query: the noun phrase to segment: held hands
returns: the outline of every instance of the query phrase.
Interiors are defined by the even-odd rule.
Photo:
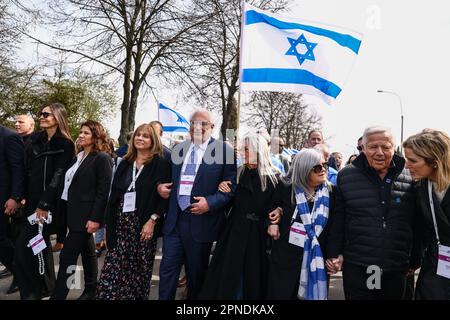
[[[43,223],[48,217],[48,211],[45,211],[39,208],[36,208],[36,219]]]
[[[168,199],[170,195],[172,183],[162,183],[157,186],[157,191],[161,198],[166,199]]]
[[[208,202],[207,202],[205,197],[194,197],[195,200],[199,200],[198,201],[197,203],[193,203],[190,208],[190,211],[192,214],[199,215],[203,214],[209,211],[209,207]]]
[[[219,191],[226,193],[230,193],[231,191],[231,187],[230,189],[231,183],[231,181],[222,181],[219,185],[218,190],[219,188]]]
[[[140,240],[142,241],[146,241],[151,240],[154,234],[154,228],[156,224],[155,220],[149,219],[146,223],[142,228],[140,235],[141,235]]]
[[[326,260],[326,266],[328,270],[328,272],[327,273],[331,275],[336,273],[341,270],[342,270],[343,258],[343,256],[339,254],[338,258],[330,258]]]
[[[278,240],[280,237],[279,226],[277,224],[273,224],[269,226],[267,232],[272,239],[274,240]]]
[[[89,220],[86,224],[86,226],[87,232],[91,234],[96,232],[99,229],[100,225],[98,222],[91,221]]]
[[[10,216],[12,215],[20,208],[21,204],[16,202],[14,199],[8,199],[5,204],[4,206],[5,210],[4,212],[5,214]]]

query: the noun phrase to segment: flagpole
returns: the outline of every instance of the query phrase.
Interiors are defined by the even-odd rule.
[[[245,1],[241,1],[241,22],[240,35],[240,39],[239,50],[240,48],[239,57],[239,87],[238,91],[237,112],[237,122],[236,139],[235,144],[239,141],[240,117],[241,97],[242,67],[243,37],[244,33],[243,32],[245,24]]]

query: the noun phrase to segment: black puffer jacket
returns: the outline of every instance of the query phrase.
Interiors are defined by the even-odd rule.
[[[394,174],[388,209],[383,208],[381,197],[381,181],[372,168],[369,168],[366,157],[363,153],[349,166],[345,168],[339,173],[336,197],[335,218],[331,227],[328,245],[328,257],[335,257],[339,254],[343,254],[345,262],[363,266],[376,265],[387,271],[405,271],[410,267],[417,267],[419,263],[419,255],[420,249],[415,244],[413,249],[413,243],[420,243],[418,238],[413,238],[417,224],[418,213],[414,199],[415,195],[411,177],[405,168],[405,160],[401,157],[394,154],[393,163]],[[413,252],[413,258],[409,260]]]

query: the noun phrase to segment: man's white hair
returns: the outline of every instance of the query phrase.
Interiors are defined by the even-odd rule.
[[[206,113],[208,117],[210,122],[213,123],[214,123],[214,121],[213,116],[211,112],[205,108],[196,108],[191,114],[189,118],[189,121],[193,121],[192,120],[198,112],[199,113]]]
[[[368,137],[371,135],[383,133],[385,133],[389,136],[392,143],[395,147],[395,139],[392,133],[391,129],[383,126],[377,125],[373,126],[371,126],[365,129],[363,135],[363,145],[366,145],[368,141]]]

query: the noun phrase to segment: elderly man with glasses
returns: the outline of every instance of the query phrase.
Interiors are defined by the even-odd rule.
[[[187,300],[196,299],[202,286],[208,265],[212,244],[217,238],[225,220],[225,207],[233,196],[233,192],[223,193],[218,188],[221,181],[232,181],[231,189],[234,190],[236,185],[236,168],[234,150],[227,144],[211,137],[214,126],[210,112],[204,109],[194,111],[190,119],[190,139],[175,146],[172,151],[172,183],[159,184],[158,191],[162,198],[169,198],[169,206],[163,228],[163,252],[160,270],[159,300],[174,300],[179,276],[182,265],[185,265],[187,280]]]

